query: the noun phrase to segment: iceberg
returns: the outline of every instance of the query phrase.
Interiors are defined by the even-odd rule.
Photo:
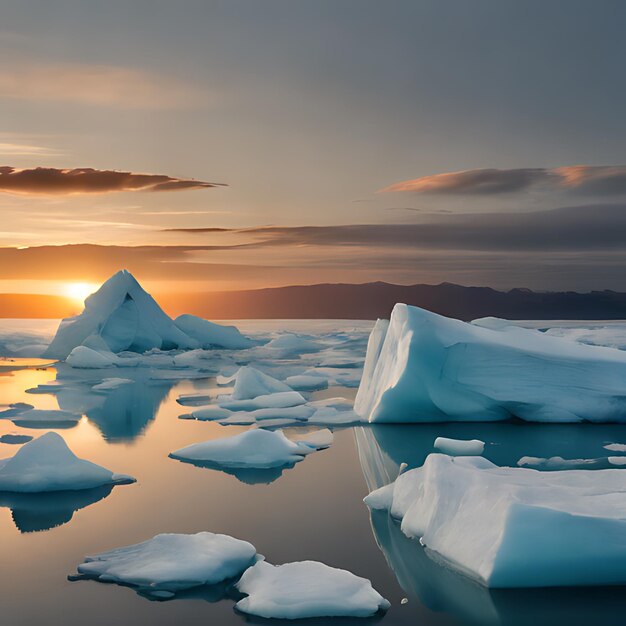
[[[371,422],[493,421],[514,418],[537,422],[626,421],[626,352],[610,348],[580,344],[532,330],[508,326],[495,330],[447,318],[415,307],[397,303],[388,324],[379,320],[371,333],[363,376],[355,403],[355,412]]]
[[[90,489],[104,485],[127,484],[136,480],[131,476],[116,474],[105,468],[77,457],[70,450],[61,436],[53,432],[49,432],[26,444],[11,458],[0,460],[0,492],[38,493],[42,492]]]
[[[293,466],[307,455],[320,449],[328,447],[333,440],[324,433],[298,441],[290,441],[281,430],[273,431],[254,429],[229,437],[189,445],[170,454],[170,457],[178,460],[220,468],[248,468],[263,469]]]
[[[89,579],[132,586],[140,592],[158,599],[168,599],[183,590],[206,585],[214,585],[239,576],[257,560],[256,548],[250,543],[225,535],[208,532],[200,532],[196,534],[160,534],[147,541],[87,557],[77,568],[79,576],[70,579]]]
[[[370,581],[345,570],[334,568],[319,562],[311,561],[294,562],[276,566],[260,560],[252,567],[246,570],[236,586],[238,590],[247,596],[235,604],[237,611],[263,618],[288,619],[298,619],[320,617],[369,617],[390,607],[390,603],[374,590]]]
[[[249,347],[248,341],[233,327],[223,327],[190,315],[184,315],[173,321],[127,270],[121,270],[104,282],[100,289],[85,300],[85,308],[81,314],[63,320],[44,355],[51,358],[66,359],[75,348],[83,346],[105,356],[126,351],[141,353],[154,349],[195,349],[206,346],[232,347]],[[74,355],[74,361],[79,363],[86,353]],[[79,365],[74,367],[99,367],[96,365]],[[94,355],[87,353],[94,360]]]
[[[401,521],[401,530],[407,537],[418,538],[429,553],[489,587],[499,588],[626,584],[626,472],[620,469],[544,471],[522,468],[499,467],[482,457],[452,457],[440,454],[430,454],[422,467],[404,472],[390,485],[378,489],[364,499],[372,509],[388,509],[393,517]]]

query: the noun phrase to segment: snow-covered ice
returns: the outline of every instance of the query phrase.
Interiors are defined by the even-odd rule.
[[[233,436],[189,445],[170,454],[175,459],[195,463],[201,463],[220,468],[252,468],[261,469],[291,466],[300,461],[307,455],[330,444],[328,436],[324,433],[314,436],[310,439],[291,441],[281,430],[271,431],[260,429],[256,429],[243,432]]]
[[[0,460],[0,491],[32,493],[54,491],[91,489],[99,486],[134,482],[134,478],[124,475],[116,474],[105,468],[77,457],[70,450],[61,436],[53,432],[49,432],[27,443],[11,458]]]
[[[454,457],[431,453],[422,467],[402,473],[392,485],[385,486],[366,497],[365,501],[371,508],[388,508],[392,516],[400,520],[403,533],[409,537],[420,538],[420,542],[435,555],[489,587],[528,587],[626,584],[626,546],[623,540],[626,529],[626,473],[622,469],[545,471],[522,468],[499,467],[482,457]]]
[[[177,592],[198,586],[213,585],[239,576],[245,570],[254,564],[258,554],[252,544],[226,535],[207,532],[200,532],[196,534],[160,534],[147,541],[87,557],[76,569],[81,577],[133,586],[144,594],[163,599],[171,597]]]
[[[363,377],[355,403],[357,413],[372,422],[485,421],[504,420],[515,417],[530,421],[557,422],[596,421],[626,421],[626,352],[610,348],[585,345],[550,336],[535,330],[508,326],[495,330],[443,317],[416,307],[398,304],[394,308],[389,324],[378,322],[371,334]]]
[[[234,386],[231,398],[234,400],[248,400],[256,398],[259,396],[266,396],[271,394],[294,391],[288,385],[250,366],[242,366],[234,376],[229,379],[229,382],[234,380]],[[226,382],[223,378],[221,382]]]
[[[237,589],[247,596],[236,604],[236,609],[242,612],[264,618],[289,619],[298,619],[318,617],[368,617],[389,608],[390,603],[374,590],[370,581],[345,570],[334,568],[316,561],[305,561],[274,565],[270,564],[265,561],[259,561],[245,572],[237,584]]]
[[[478,456],[483,453],[485,444],[483,441],[475,439],[471,440],[461,440],[442,437],[437,437],[434,443],[434,448],[442,453],[454,456]]]

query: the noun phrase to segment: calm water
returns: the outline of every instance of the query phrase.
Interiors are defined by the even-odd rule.
[[[161,602],[149,601],[128,588],[86,581],[70,582],[66,579],[86,555],[144,540],[160,532],[220,532],[250,541],[272,564],[313,558],[371,579],[375,588],[393,603],[386,616],[367,620],[306,620],[311,624],[439,624],[513,625],[624,624],[626,593],[622,588],[491,592],[430,560],[416,542],[408,540],[386,514],[371,515],[361,500],[370,489],[394,479],[401,461],[420,466],[438,435],[486,440],[486,456],[500,465],[513,464],[522,456],[606,457],[602,446],[609,442],[626,442],[626,426],[495,424],[381,426],[338,430],[331,448],[309,457],[268,484],[248,484],[228,474],[170,460],[167,453],[193,442],[232,435],[244,429],[177,419],[186,410],[175,402],[177,395],[214,388],[214,379],[169,384],[142,379],[99,398],[26,394],[24,390],[56,378],[54,368],[0,371],[0,403],[27,401],[41,408],[80,408],[86,415],[77,426],[59,431],[75,453],[116,471],[137,476],[138,483],[69,497],[21,498],[0,497],[0,623],[4,625],[217,624],[268,623],[235,614],[232,599],[218,600],[207,593]],[[7,420],[0,420],[0,435],[12,432],[38,435],[46,431],[17,428]],[[13,455],[19,447],[0,443],[0,459]],[[331,389],[322,395],[353,395],[355,390]],[[259,477],[243,476],[252,482]]]

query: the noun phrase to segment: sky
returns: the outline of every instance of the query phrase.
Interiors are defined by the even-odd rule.
[[[540,290],[626,289],[624,236],[626,232],[626,84],[624,80],[626,5],[621,1],[533,0],[322,0],[124,1],[4,0],[0,6],[0,293],[69,293],[80,283],[95,284],[125,266],[152,290],[199,292],[327,282],[455,283],[503,288],[524,287]]]

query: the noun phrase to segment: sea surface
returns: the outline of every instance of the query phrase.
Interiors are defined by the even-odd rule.
[[[626,442],[626,425],[560,425],[513,423],[361,426],[336,430],[334,445],[275,476],[235,475],[182,463],[167,457],[170,452],[191,443],[233,435],[245,428],[178,418],[189,410],[175,402],[179,394],[216,393],[215,377],[175,381],[150,380],[144,377],[88,405],[80,422],[72,428],[21,429],[8,420],[0,420],[0,434],[15,433],[37,436],[52,429],[58,431],[77,455],[138,479],[137,483],[83,494],[15,498],[0,493],[0,624],[6,626],[214,624],[220,626],[273,623],[236,614],[233,600],[208,589],[163,601],[150,601],[130,588],[96,582],[67,580],[85,556],[145,540],[158,533],[212,531],[248,540],[272,563],[314,559],[370,579],[373,585],[392,605],[387,614],[368,619],[332,619],[304,620],[305,624],[464,625],[580,625],[626,623],[626,591],[621,587],[608,588],[490,591],[431,559],[416,541],[408,540],[386,513],[371,513],[361,500],[370,490],[394,479],[402,461],[413,467],[421,465],[437,436],[483,439],[486,443],[485,456],[499,465],[514,465],[523,456],[578,458],[606,457],[605,443]],[[24,401],[41,408],[67,408],[78,400],[65,394],[26,394],[26,390],[54,380],[58,371],[46,360],[16,359],[0,362],[0,405]],[[241,322],[242,331],[270,335],[288,330],[312,336],[346,332],[363,356],[370,323],[325,321],[304,322]],[[356,388],[335,387],[311,395],[315,398],[338,396],[354,398]],[[45,320],[18,326],[47,335],[56,326]],[[0,443],[0,459],[14,455],[19,446]],[[11,324],[0,321],[4,342],[11,333]],[[303,429],[287,429],[288,435]]]

